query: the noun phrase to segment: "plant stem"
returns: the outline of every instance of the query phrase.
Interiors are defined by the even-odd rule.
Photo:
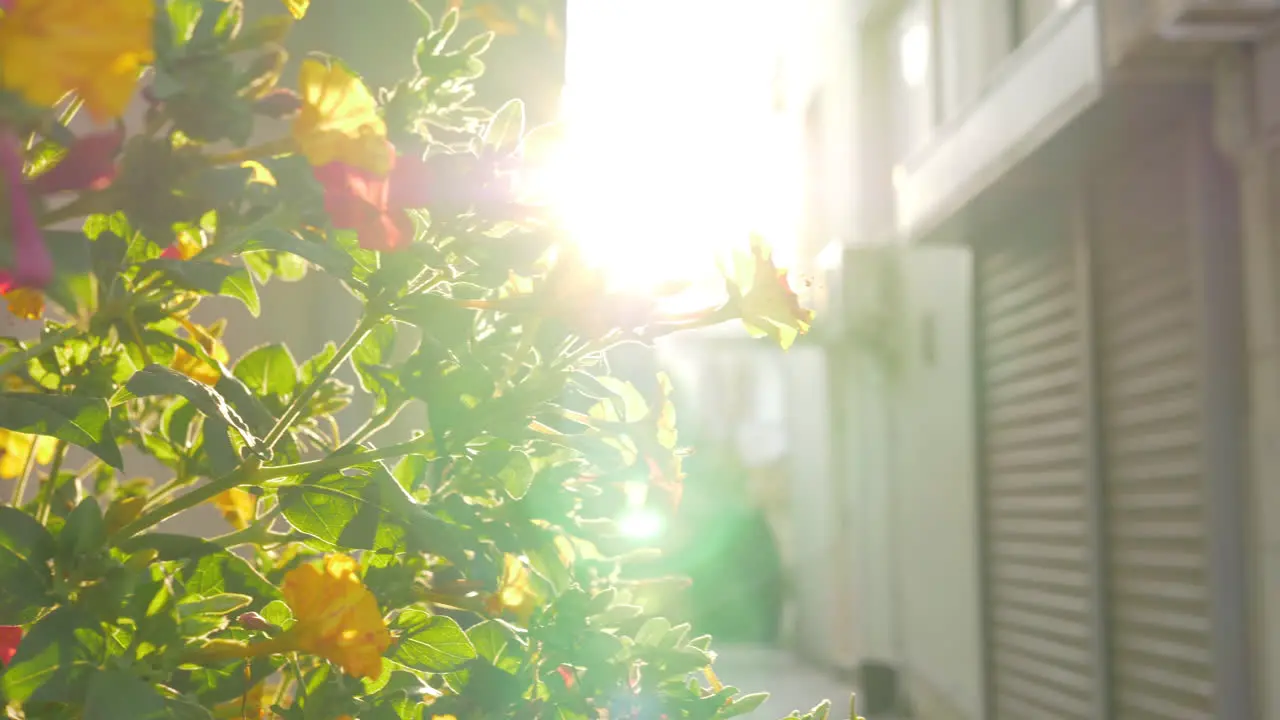
[[[208,483],[142,514],[139,518],[119,530],[113,539],[117,542],[125,540],[177,514],[209,500],[224,491],[248,482],[261,465],[261,460],[251,457],[247,462],[229,474],[213,480]]]
[[[283,137],[253,146],[244,148],[217,155],[212,155],[208,157],[209,162],[216,165],[238,163],[251,160],[283,154],[294,150],[295,146],[292,137]]]
[[[334,454],[339,454],[350,451],[355,448],[363,441],[390,425],[396,418],[405,405],[401,404],[394,407],[389,407],[372,417],[356,430],[352,434],[345,442],[336,449]]]
[[[45,337],[38,343],[0,361],[0,378],[12,373],[32,358],[40,355],[67,340],[76,337],[84,332],[81,328],[73,325],[63,328]]]
[[[332,359],[300,393],[296,395],[279,419],[264,438],[262,448],[270,451],[297,419],[306,404],[339,366],[346,361],[355,348],[381,320],[366,313],[351,334],[339,348]]]
[[[259,482],[286,477],[339,471],[369,462],[418,453],[429,453],[435,449],[434,441],[429,435],[415,439],[360,453],[351,452],[332,455],[323,459],[286,465],[260,468],[245,479],[245,482]]]
[[[51,507],[54,488],[68,449],[68,442],[58,439],[49,473],[49,482],[40,494],[40,500],[36,517],[42,524],[47,522]]]
[[[35,464],[37,452],[38,437],[32,436],[31,443],[28,450],[23,469],[15,484],[13,496],[11,502],[11,506],[15,508],[20,508],[24,497],[26,493],[27,486]]]

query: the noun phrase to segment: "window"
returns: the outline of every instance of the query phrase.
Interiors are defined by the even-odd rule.
[[[890,49],[894,71],[891,81],[894,89],[897,141],[897,160],[904,158],[919,147],[927,138],[935,125],[936,113],[936,75],[935,40],[932,3],[925,0],[915,0],[909,3],[892,28],[893,42]]]

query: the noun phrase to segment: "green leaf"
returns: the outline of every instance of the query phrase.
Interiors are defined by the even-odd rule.
[[[45,528],[30,515],[9,506],[0,506],[0,624],[20,624],[28,620],[48,603],[47,594],[53,578],[48,564],[55,554],[55,541]]]
[[[756,710],[771,696],[768,692],[758,692],[739,696],[733,700],[731,704],[725,706],[719,710],[715,716],[716,720],[722,720],[747,714]]]
[[[186,681],[180,683],[180,689],[195,696],[203,707],[212,707],[217,704],[231,702],[241,698],[252,688],[276,672],[284,664],[284,659],[278,656],[263,658],[257,658],[247,664],[242,662],[232,663],[219,667],[212,667],[193,670],[187,678],[183,678],[179,675],[177,679]]]
[[[461,307],[452,299],[437,293],[428,292],[414,295],[401,300],[395,311],[395,316],[414,325],[444,347],[451,348],[461,347],[471,338],[476,316],[476,311]]]
[[[83,701],[87,681],[103,654],[105,640],[100,624],[80,610],[64,606],[43,617],[22,640],[14,657],[2,675],[4,694],[13,703],[37,702],[77,703]]]
[[[51,282],[43,288],[44,295],[61,307],[72,317],[85,317],[97,307],[97,277],[93,273],[91,246],[86,236],[80,232],[53,231],[45,230],[42,234],[54,260],[54,271]]]
[[[165,715],[165,703],[154,686],[125,671],[112,669],[96,672],[89,681],[82,720],[117,720],[124,718],[147,720]]]
[[[168,367],[153,364],[143,368],[133,375],[111,400],[113,406],[131,399],[162,395],[176,395],[186,399],[206,416],[220,418],[237,430],[251,448],[257,444],[257,439],[248,425],[223,397],[217,391],[205,384],[192,379]]]
[[[58,539],[60,555],[65,558],[70,559],[95,553],[105,549],[107,534],[102,512],[97,500],[92,497],[85,497],[69,515]]]
[[[506,461],[496,475],[503,487],[512,498],[518,499],[524,496],[531,485],[534,474],[534,469],[527,454],[517,451],[511,451],[507,456]]]
[[[209,596],[221,594],[235,594],[253,598],[249,609],[259,608],[274,600],[282,599],[280,591],[260,574],[244,559],[219,547],[217,551],[188,562],[182,572],[185,582],[186,591],[190,594]]]
[[[422,610],[411,608],[401,612],[394,625],[403,633],[392,657],[407,666],[430,672],[444,672],[456,669],[477,656],[477,651],[471,640],[454,619],[445,616],[433,615]]]
[[[515,674],[521,665],[525,648],[517,630],[502,620],[486,620],[471,627],[467,632],[478,656],[485,659],[495,667],[508,673]]]
[[[375,412],[379,412],[387,407],[390,403],[403,397],[403,391],[399,388],[398,373],[389,370],[383,363],[390,359],[394,350],[397,333],[395,326],[389,322],[383,322],[375,327],[354,350],[352,354],[352,363],[357,373],[362,389],[375,396]]]
[[[326,242],[305,240],[294,234],[280,230],[273,229],[265,231],[245,244],[241,251],[269,250],[289,253],[305,259],[332,275],[341,279],[350,279],[356,264],[352,257],[338,248]]]
[[[169,21],[175,34],[172,40],[177,44],[182,44],[189,40],[196,24],[202,14],[202,0],[167,0],[167,13]]]
[[[232,373],[257,395],[289,396],[295,391],[298,381],[298,373],[295,361],[287,347],[279,343],[259,346],[239,358]]]
[[[158,272],[179,288],[214,295],[223,295],[235,298],[242,302],[255,318],[260,312],[259,294],[251,275],[243,265],[234,265],[196,260],[187,260],[168,258],[157,258],[143,263],[139,270],[140,278],[150,272]]]
[[[290,629],[294,622],[294,617],[291,609],[286,603],[277,600],[267,604],[260,612],[263,618],[268,622],[279,627],[284,630]]]
[[[660,617],[653,617],[646,621],[636,633],[634,637],[635,643],[642,646],[657,646],[665,635],[671,628],[671,624],[666,618]]]
[[[494,115],[483,135],[483,143],[485,148],[501,155],[510,155],[518,150],[523,136],[525,123],[525,112],[523,102],[519,99],[511,99],[502,106]]]
[[[208,466],[201,469],[215,477],[221,477],[234,471],[240,465],[240,458],[229,436],[230,426],[223,419],[216,417],[207,417],[201,429],[200,460]]]
[[[31,393],[14,393],[0,393],[0,427],[10,431],[50,436],[85,448],[113,467],[123,470],[123,461],[118,446],[109,426],[110,412],[106,402],[97,398]]]
[[[405,532],[401,524],[395,522],[398,516],[393,497],[384,498],[381,484],[372,482],[367,476],[332,475],[319,481],[279,488],[278,495],[285,519],[296,529],[336,547],[396,551],[403,550]]]

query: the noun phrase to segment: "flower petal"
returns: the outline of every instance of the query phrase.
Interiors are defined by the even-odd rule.
[[[7,666],[16,653],[23,637],[23,632],[21,626],[4,625],[0,625],[0,666]]]
[[[16,137],[6,133],[0,137],[0,178],[9,200],[10,230],[13,244],[12,251],[12,265],[9,271],[14,285],[20,287],[42,288],[51,281],[53,273],[53,261],[43,239],[23,181],[23,157]]]

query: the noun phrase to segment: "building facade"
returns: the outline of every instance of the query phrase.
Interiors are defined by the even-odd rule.
[[[808,84],[815,198],[805,230],[809,271],[825,276],[817,347],[832,409],[827,476],[813,483],[807,513],[823,512],[825,538],[796,538],[800,555],[839,545],[823,558],[832,578],[799,614],[798,639],[805,653],[854,672],[883,665],[896,670],[898,701],[923,718],[1280,718],[1280,611],[1280,524],[1280,326],[1277,313],[1277,144],[1280,140],[1280,3],[1236,0],[830,0],[815,13],[825,40],[818,81]]]

